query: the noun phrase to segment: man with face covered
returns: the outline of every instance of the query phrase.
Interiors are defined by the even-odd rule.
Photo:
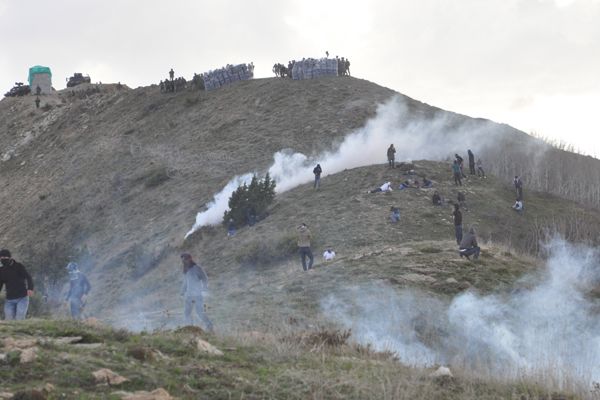
[[[69,289],[65,301],[69,302],[70,306],[71,315],[73,319],[80,319],[85,302],[85,298],[91,289],[91,286],[85,275],[79,271],[78,264],[74,262],[69,262],[66,268],[69,275]]]
[[[6,298],[4,307],[5,320],[20,320],[25,319],[29,304],[29,297],[33,296],[34,292],[34,285],[31,277],[23,265],[14,260],[9,250],[3,249],[0,252],[0,292],[5,284],[6,288]]]
[[[194,307],[197,315],[204,325],[203,327],[210,332],[213,331],[213,325],[204,311],[204,306],[203,295],[208,286],[208,279],[206,274],[202,268],[195,262],[190,253],[183,253],[181,256],[184,277],[182,285],[181,292],[184,297],[184,315],[186,325],[193,325],[192,314]]]

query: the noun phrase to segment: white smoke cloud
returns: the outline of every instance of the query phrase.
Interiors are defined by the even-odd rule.
[[[365,126],[348,134],[337,149],[311,157],[285,149],[274,154],[274,160],[268,171],[276,183],[278,194],[313,180],[312,168],[319,162],[323,170],[322,177],[348,169],[387,162],[386,151],[390,144],[394,142],[396,149],[396,160],[412,160],[419,159],[442,160],[458,151],[464,154],[469,147],[476,153],[481,149],[494,143],[498,126],[490,122],[458,120],[456,115],[441,110],[433,116],[429,117],[411,109],[401,97],[395,96],[377,108],[377,116],[368,121]],[[203,226],[219,224],[228,206],[228,200],[232,192],[243,180],[235,176],[214,198],[208,209],[199,213],[193,227],[186,236],[192,233]],[[243,174],[247,182],[251,174]],[[382,183],[372,182],[376,186]]]
[[[402,362],[412,365],[429,366],[437,363],[460,367],[478,375],[515,379],[522,376],[545,377],[561,386],[576,383],[588,385],[593,381],[600,381],[600,323],[596,312],[600,302],[586,297],[587,288],[599,284],[598,251],[571,245],[557,238],[548,245],[550,255],[542,276],[526,276],[520,286],[528,287],[509,294],[480,295],[474,292],[466,292],[445,303],[423,293],[403,291],[397,291],[392,288],[353,288],[331,295],[322,301],[322,308],[326,316],[345,327],[352,329],[353,337],[360,343],[370,343],[376,350],[396,352]]]

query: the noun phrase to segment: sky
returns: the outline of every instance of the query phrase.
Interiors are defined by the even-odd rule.
[[[159,82],[173,68],[177,76],[187,77],[229,64],[254,62],[256,78],[271,77],[273,64],[303,57],[341,56],[350,58],[352,76],[371,81],[432,105],[474,117],[486,118],[511,125],[523,131],[570,144],[584,154],[600,157],[600,120],[596,114],[600,100],[600,0],[364,0],[360,1],[284,0],[226,0],[214,1],[194,0],[146,1],[120,0],[0,0],[0,91],[8,91],[16,81],[26,81],[29,66],[48,65],[53,71],[53,86],[58,89],[65,88],[65,79],[74,72],[89,74],[94,82],[122,82],[133,88]]]

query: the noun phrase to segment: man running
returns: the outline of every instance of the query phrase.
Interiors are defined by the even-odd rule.
[[[0,252],[0,292],[5,284],[6,286],[6,298],[4,306],[5,320],[23,320],[26,316],[29,304],[29,297],[33,296],[34,292],[34,285],[31,277],[23,265],[14,260],[9,250],[3,249]]]

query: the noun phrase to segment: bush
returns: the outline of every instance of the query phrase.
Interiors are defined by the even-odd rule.
[[[235,257],[236,261],[245,266],[261,266],[266,267],[276,262],[284,260],[288,258],[297,251],[296,237],[292,235],[286,235],[275,241],[257,240],[244,247],[236,253]]]
[[[224,213],[223,223],[227,226],[231,220],[236,227],[241,227],[247,224],[251,226],[255,222],[266,217],[268,208],[275,198],[275,181],[271,179],[267,172],[264,179],[260,180],[254,175],[249,186],[245,184],[239,187],[231,196],[229,200],[229,210]]]

